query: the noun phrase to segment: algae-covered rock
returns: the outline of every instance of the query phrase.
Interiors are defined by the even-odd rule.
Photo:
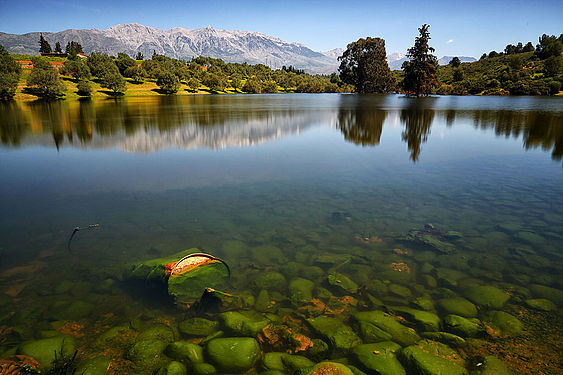
[[[445,298],[438,300],[438,306],[444,313],[449,314],[453,314],[465,317],[473,317],[477,316],[477,310],[474,304],[464,298],[460,297],[455,297],[451,298]]]
[[[66,358],[70,358],[74,355],[76,346],[74,337],[64,335],[66,336],[61,336],[25,342],[19,345],[17,350],[17,354],[33,357],[44,369],[48,370],[52,367],[52,363],[56,355],[59,359],[61,355]]]
[[[310,358],[315,361],[319,361],[327,357],[328,354],[330,349],[327,343],[320,339],[312,339],[312,341],[313,345],[307,350],[305,354]]]
[[[340,352],[346,351],[355,346],[361,343],[361,340],[351,328],[343,323],[339,319],[324,316],[320,316],[315,318],[310,318],[306,320],[315,332],[327,340],[329,344],[335,351]]]
[[[84,362],[77,368],[76,373],[83,375],[106,375],[108,367],[110,363],[110,358],[103,356],[99,356],[88,360]]]
[[[412,345],[405,348],[399,353],[399,359],[409,373],[424,375],[467,375],[468,373],[465,367],[465,362],[457,352],[453,349],[444,344],[426,339],[419,341],[416,345]]]
[[[164,359],[162,354],[168,344],[167,342],[156,339],[148,340],[137,342],[130,348],[126,356],[130,360],[136,364],[140,368],[154,371],[163,364]]]
[[[404,317],[408,320],[414,322],[420,330],[425,331],[438,331],[440,327],[441,319],[435,314],[430,312],[418,310],[406,307],[393,307],[392,310],[400,313]]]
[[[505,312],[501,311],[492,311],[484,316],[483,321],[487,329],[487,333],[488,333],[492,336],[516,336],[521,334],[523,330],[523,326],[522,322],[515,317]]]
[[[243,336],[256,336],[258,332],[268,324],[270,321],[257,314],[252,316],[250,312],[243,313],[235,311],[230,311],[219,314],[219,316],[223,324],[227,330],[235,334]]]
[[[389,292],[393,294],[401,297],[408,298],[412,296],[412,291],[408,288],[404,286],[396,284],[391,284],[387,287],[389,288]]]
[[[563,291],[559,289],[554,288],[539,284],[532,284],[528,287],[536,297],[547,299],[555,303],[559,308],[563,307]]]
[[[534,309],[544,311],[553,311],[557,310],[557,306],[554,303],[547,299],[529,299],[525,300],[526,305]]]
[[[345,275],[337,272],[331,272],[327,277],[327,283],[333,291],[337,293],[344,294],[352,293],[352,294],[356,293],[358,289],[358,285],[353,281]]]
[[[271,290],[282,291],[286,287],[287,283],[286,279],[281,273],[275,272],[264,272],[260,273],[254,281],[254,285],[259,289]]]
[[[157,372],[156,375],[187,375],[188,373],[186,366],[180,362],[175,361],[171,361]]]
[[[191,372],[195,375],[212,375],[217,374],[217,371],[214,366],[208,363],[197,363],[191,367]]]
[[[260,348],[257,341],[253,338],[245,337],[238,337],[234,338],[219,338],[209,341],[206,349],[207,357],[213,365],[223,372],[243,372],[253,367],[260,358]]]
[[[176,360],[181,361],[188,362],[192,364],[204,362],[203,352],[203,348],[199,345],[184,341],[177,341],[169,344],[166,348],[164,352],[167,356]]]
[[[137,336],[136,341],[137,342],[152,340],[159,340],[168,343],[173,342],[175,338],[174,330],[170,327],[164,324],[156,324],[144,330]]]
[[[186,272],[182,273],[168,279],[168,293],[175,298],[175,302],[179,305],[189,305],[199,300],[203,293],[207,288],[222,289],[228,284],[229,278],[229,271],[221,261],[212,261]]]
[[[315,285],[312,281],[302,278],[296,278],[290,281],[289,288],[289,296],[291,303],[298,304],[304,301],[310,301],[313,297],[313,290]]]
[[[401,375],[406,374],[404,369],[396,357],[396,352],[402,347],[394,342],[379,342],[381,343],[359,345],[352,349],[352,351],[357,361],[361,364],[364,369],[371,373],[372,371],[380,375]]]
[[[479,375],[509,375],[511,374],[505,366],[503,362],[499,359],[493,356],[485,356],[481,362],[481,365],[477,367],[480,369]]]
[[[262,356],[262,368],[265,370],[272,370],[285,371],[285,367],[282,358],[284,356],[288,354],[280,352],[270,352],[266,353]]]
[[[456,315],[450,314],[445,317],[444,322],[445,330],[451,333],[464,337],[473,337],[484,331],[480,321],[477,318],[469,319]]]
[[[354,373],[346,366],[340,363],[332,362],[321,362],[302,374],[306,375],[354,375]]]
[[[179,323],[179,330],[184,334],[192,336],[207,336],[219,330],[219,322],[197,317],[185,320]]]
[[[429,295],[423,295],[412,300],[411,303],[414,306],[426,311],[434,311],[435,309],[434,303],[432,299]]]
[[[255,304],[255,310],[259,312],[265,312],[272,309],[273,307],[268,291],[264,289],[261,289],[256,299]]]
[[[449,346],[457,347],[461,347],[466,344],[466,340],[461,337],[451,333],[447,332],[421,332],[421,336],[425,338],[443,343]]]
[[[292,373],[298,369],[307,368],[315,365],[315,363],[310,360],[306,357],[298,355],[293,355],[285,354],[281,359],[285,369]]]
[[[507,302],[510,296],[505,293],[501,290],[495,287],[491,286],[479,286],[477,287],[471,288],[464,294],[467,298],[478,305],[483,306],[488,308],[499,309]]]
[[[403,325],[387,314],[382,311],[379,311],[375,311],[361,312],[354,314],[354,319],[361,324],[374,326],[391,335],[391,339],[387,339],[386,341],[394,341],[404,346],[413,344],[419,340],[420,338],[415,331]]]

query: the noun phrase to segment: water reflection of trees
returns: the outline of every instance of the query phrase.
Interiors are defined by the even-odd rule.
[[[298,118],[302,121],[309,121],[301,116],[308,111],[285,104],[276,106],[271,97],[247,97],[195,96],[191,97],[163,96],[136,100],[72,101],[40,102],[21,103],[17,102],[0,103],[0,141],[5,145],[18,146],[25,142],[26,137],[48,135],[57,148],[65,142],[87,145],[97,138],[106,138],[121,134],[129,137],[140,131],[157,130],[162,133],[186,126],[193,126],[196,133],[202,129],[234,122],[259,122],[258,126],[249,133],[240,134],[246,141],[265,136],[255,132],[267,124],[275,125],[280,120],[294,121]],[[563,113],[559,111],[459,109],[433,109],[435,100],[405,100],[401,108],[389,110],[389,103],[386,97],[343,96],[339,106],[336,121],[346,140],[363,146],[380,144],[383,123],[390,118],[389,112],[398,111],[399,118],[404,127],[401,138],[407,143],[411,160],[416,161],[420,157],[422,143],[427,142],[432,124],[438,118],[449,126],[459,121],[471,121],[479,128],[487,129],[492,128],[498,136],[522,137],[525,149],[540,147],[544,150],[551,151],[554,159],[559,160],[563,159]]]

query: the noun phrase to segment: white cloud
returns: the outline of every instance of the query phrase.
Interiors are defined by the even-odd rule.
[[[453,39],[451,39],[447,41],[446,44],[450,44],[453,43]]]

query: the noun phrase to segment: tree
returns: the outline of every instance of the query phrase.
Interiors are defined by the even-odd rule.
[[[536,51],[535,52],[537,56],[541,59],[546,59],[552,56],[560,56],[563,51],[563,43],[559,40],[563,37],[561,36],[558,38],[553,35],[549,36],[544,33],[539,39],[539,43],[536,47]]]
[[[84,53],[82,45],[80,43],[73,41],[71,41],[67,43],[65,50],[66,53],[70,53],[71,50],[73,50],[77,53]]]
[[[118,53],[117,60],[116,58],[115,63],[117,66],[121,75],[124,75],[125,71],[129,68],[135,66],[136,66],[136,62],[129,56],[125,53]]]
[[[173,94],[177,92],[180,86],[180,81],[176,75],[169,71],[163,71],[160,75],[156,83],[160,88],[163,93],[168,94]]]
[[[136,83],[142,83],[145,77],[146,77],[146,73],[142,67],[140,66],[133,66],[128,68],[127,68],[124,73],[124,77],[132,78],[133,82]]]
[[[459,67],[461,64],[461,63],[460,59],[456,56],[457,57],[453,57],[451,61],[450,59],[449,65],[455,68]]]
[[[0,46],[0,100],[5,100],[13,98],[15,94],[19,80],[21,72],[21,67],[5,49],[1,44]]]
[[[47,41],[43,36],[41,32],[40,37],[40,42],[39,40],[40,47],[39,52],[42,54],[51,53],[52,51],[50,44]]]
[[[408,49],[407,57],[411,60],[403,63],[402,67],[404,74],[404,78],[402,82],[402,86],[407,95],[424,96],[431,94],[432,90],[440,85],[437,76],[437,72],[438,62],[435,56],[431,52],[435,52],[434,48],[429,46],[428,42],[430,38],[428,29],[430,25],[424,24],[418,30],[420,35],[416,37],[414,46]]]
[[[136,60],[142,60],[144,59],[144,55],[140,52],[137,52],[135,59]]]
[[[235,94],[237,91],[241,86],[241,77],[235,74],[231,76],[231,87],[233,87]]]
[[[193,77],[187,82],[187,84],[188,88],[194,92],[196,92],[199,88],[201,84],[199,80],[197,78]]]
[[[116,71],[106,74],[102,80],[101,86],[108,89],[112,90],[114,96],[123,95],[127,88],[125,79],[120,75],[118,71]]]
[[[93,52],[87,59],[86,61],[92,75],[102,79],[107,75],[116,73],[119,74],[119,71],[116,65],[110,57],[106,54],[98,52]]]
[[[62,53],[62,49],[60,43],[61,42],[56,42],[55,47],[55,53]]]
[[[202,83],[206,86],[212,91],[216,92],[224,90],[224,89],[226,85],[225,79],[222,78],[222,77],[217,74],[212,73],[206,75]]]
[[[560,56],[552,56],[544,60],[544,71],[546,76],[556,77],[561,71],[563,64],[563,58]]]
[[[245,84],[243,85],[242,90],[243,91],[250,94],[258,94],[262,92],[261,86],[257,79],[255,78],[251,78],[246,80]]]
[[[530,42],[529,42],[524,46],[522,51],[525,52],[533,52],[535,49],[532,43]]]
[[[71,76],[77,80],[81,80],[88,79],[91,77],[90,69],[86,64],[81,61],[75,60],[69,60],[67,59],[64,63],[61,73],[62,74]]]
[[[57,70],[51,66],[48,62],[39,58],[33,58],[33,67],[27,81],[28,90],[33,93],[33,94],[43,98],[52,99],[64,96],[64,87],[59,78]]]
[[[353,85],[357,93],[387,93],[392,92],[395,88],[396,82],[391,72],[386,59],[385,43],[384,39],[367,37],[366,40],[362,38],[355,42],[348,44],[346,51],[338,58],[341,62],[339,68],[340,77],[343,82]]]

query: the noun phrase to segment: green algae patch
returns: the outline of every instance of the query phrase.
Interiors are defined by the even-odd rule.
[[[212,364],[221,371],[228,373],[234,372],[235,373],[245,372],[254,366],[260,358],[260,348],[257,341],[253,338],[245,337],[235,337],[231,338],[219,338],[211,340],[208,344],[206,350],[207,356]]]
[[[17,350],[17,354],[33,357],[44,369],[48,370],[52,367],[52,363],[55,359],[56,355],[58,359],[61,355],[65,358],[70,358],[75,354],[76,343],[74,337],[70,336],[58,336],[44,339],[25,342],[20,345]]]
[[[401,324],[388,314],[375,310],[377,311],[361,312],[354,314],[354,320],[360,324],[360,328],[363,324],[365,331],[366,327],[375,327],[391,336],[391,337],[386,340],[377,340],[380,341],[394,341],[403,346],[415,344],[420,338],[414,330]]]
[[[467,375],[468,371],[465,368],[465,362],[455,350],[439,342],[428,340],[422,340],[415,345],[409,346],[403,349],[399,354],[399,358],[409,373],[424,375]]]
[[[306,320],[307,322],[317,334],[326,339],[333,350],[337,352],[344,352],[361,343],[361,340],[351,328],[343,323],[339,319],[324,316],[320,316],[316,318],[310,318]]]
[[[396,357],[396,352],[401,349],[401,346],[393,342],[379,342],[381,343],[369,344],[364,344],[356,346],[352,351],[356,359],[362,366],[366,370],[370,373],[374,372],[381,375],[404,375],[406,373],[403,367]]]

